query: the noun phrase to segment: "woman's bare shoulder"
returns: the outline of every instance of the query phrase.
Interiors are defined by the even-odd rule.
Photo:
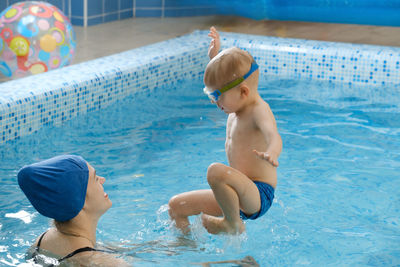
[[[88,252],[84,252],[80,253],[81,255],[77,255],[70,259],[68,260],[73,264],[80,264],[80,266],[107,267],[122,266],[120,267],[131,266],[133,265],[128,263],[125,260],[120,257],[122,255],[98,251],[90,251]]]

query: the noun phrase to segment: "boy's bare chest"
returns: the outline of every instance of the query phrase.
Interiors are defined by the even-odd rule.
[[[246,143],[257,134],[257,130],[252,122],[248,120],[242,120],[235,117],[231,118],[229,118],[227,126],[226,139],[227,143]]]
[[[225,148],[226,153],[230,166],[239,170],[247,174],[249,166],[255,166],[253,159],[257,159],[254,155],[253,148],[262,151],[264,148],[264,143],[262,140],[260,132],[255,126],[252,122],[252,120],[242,120],[234,118],[230,118],[230,120],[228,120],[226,137]]]

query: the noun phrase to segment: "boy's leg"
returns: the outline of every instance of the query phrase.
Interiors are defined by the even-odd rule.
[[[202,213],[202,212],[208,214],[215,216],[221,216],[222,212],[215,198],[212,190],[207,189],[205,190],[198,190],[194,191],[186,192],[173,196],[169,201],[169,214],[171,219],[175,221],[176,227],[180,229],[185,233],[190,229],[188,229],[189,223],[188,216],[195,215]]]
[[[214,163],[208,168],[207,177],[210,186],[219,205],[223,212],[224,218],[217,218],[214,216],[203,215],[203,224],[210,233],[228,232],[231,233],[240,233],[244,231],[244,225],[240,218],[240,209],[247,214],[252,214],[259,211],[261,204],[259,192],[254,182],[241,172],[224,164]]]

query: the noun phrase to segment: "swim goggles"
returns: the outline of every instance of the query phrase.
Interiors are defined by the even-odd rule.
[[[215,90],[211,92],[212,89],[206,87],[203,89],[204,93],[208,95],[209,99],[213,102],[217,102],[221,94],[235,87],[241,83],[246,79],[255,71],[258,69],[258,65],[254,60],[251,64],[250,70],[242,77],[240,77],[229,83],[220,89]]]

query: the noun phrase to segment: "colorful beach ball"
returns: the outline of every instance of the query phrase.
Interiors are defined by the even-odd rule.
[[[0,13],[0,75],[15,78],[44,72],[71,64],[73,58],[75,53],[76,45],[75,34],[71,24],[66,16],[56,7],[46,2],[32,1],[26,1],[13,4]]]

